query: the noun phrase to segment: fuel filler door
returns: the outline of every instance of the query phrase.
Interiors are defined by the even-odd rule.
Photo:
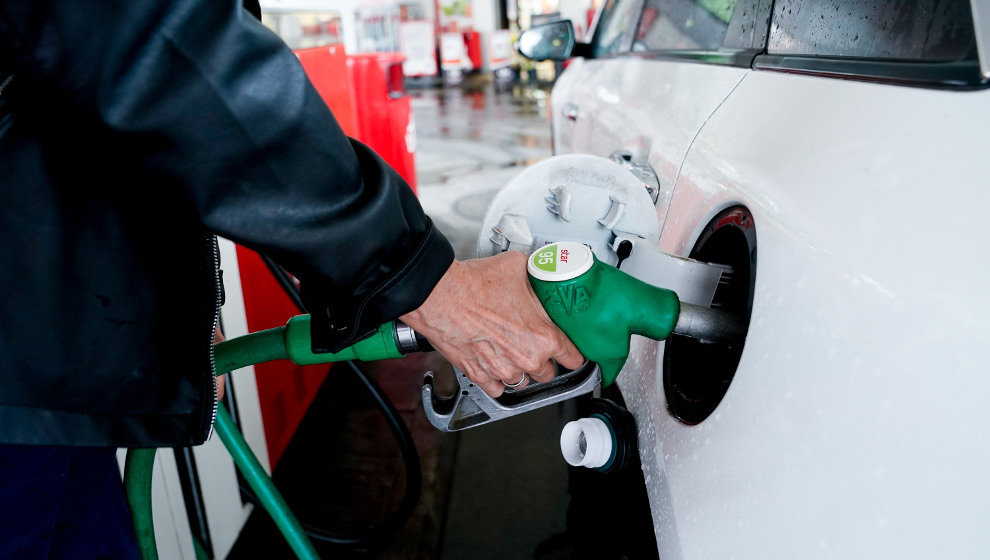
[[[508,250],[516,250],[527,254],[548,243],[563,241],[576,241],[588,245],[600,260],[614,266],[624,258],[618,246],[612,247],[617,239],[640,239],[655,245],[659,242],[660,228],[650,189],[632,173],[609,159],[585,154],[569,154],[548,158],[530,166],[504,186],[494,199],[486,212],[478,243],[478,257],[486,257]]]

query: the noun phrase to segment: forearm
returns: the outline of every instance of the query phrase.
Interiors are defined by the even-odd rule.
[[[448,244],[433,230],[412,192],[395,172],[365,148],[347,139],[306,77],[291,50],[232,1],[188,0],[107,2],[92,0],[55,0],[0,4],[0,46],[15,68],[18,84],[37,105],[20,109],[24,119],[59,120],[87,128],[86,137],[105,144],[105,150],[155,179],[143,185],[164,191],[148,195],[186,198],[207,229],[269,254],[310,285],[342,323],[376,322],[414,307],[425,298],[453,257]]]

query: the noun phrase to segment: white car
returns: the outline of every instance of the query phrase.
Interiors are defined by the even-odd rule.
[[[529,31],[521,38],[520,50],[560,58],[576,54],[552,91],[553,136],[556,153],[615,154],[638,172],[654,173],[660,250],[734,266],[734,276],[715,293],[715,304],[751,315],[744,348],[700,347],[688,340],[637,344],[617,383],[638,424],[640,454],[661,559],[990,558],[990,298],[989,294],[990,212],[990,2],[937,1],[709,0],[604,0],[590,44],[578,45],[562,23]]]

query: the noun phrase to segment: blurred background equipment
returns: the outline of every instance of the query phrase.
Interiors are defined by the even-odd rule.
[[[565,65],[552,62],[532,63],[512,53],[511,45],[519,33],[535,25],[564,19],[572,21],[578,41],[586,40],[601,0],[406,0],[399,2],[376,0],[263,0],[263,22],[274,30],[294,49],[340,45],[349,53],[389,52],[405,54],[404,75],[417,84],[432,85],[441,75],[445,84],[456,86],[470,76],[487,80],[520,77],[524,80],[552,83]]]

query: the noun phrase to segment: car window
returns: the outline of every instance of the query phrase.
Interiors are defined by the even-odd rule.
[[[648,0],[638,26],[633,50],[654,51],[677,50],[716,50],[720,48],[727,31],[737,0]]]
[[[738,0],[735,5],[731,20],[722,43],[722,49],[753,49],[761,51],[765,49],[770,19],[770,2],[766,0]]]
[[[748,51],[753,54],[764,49],[769,25],[770,0],[647,0],[638,27],[632,50],[643,52],[697,51],[727,53]],[[740,58],[738,62],[744,62],[750,59]]]
[[[779,0],[775,3],[767,50],[769,54],[935,62],[947,62],[963,60],[975,57],[975,44],[971,10],[968,2],[960,0],[846,0],[838,1]]]
[[[605,0],[596,25],[592,42],[594,57],[628,51],[632,42],[633,36],[640,13],[643,0]]]

